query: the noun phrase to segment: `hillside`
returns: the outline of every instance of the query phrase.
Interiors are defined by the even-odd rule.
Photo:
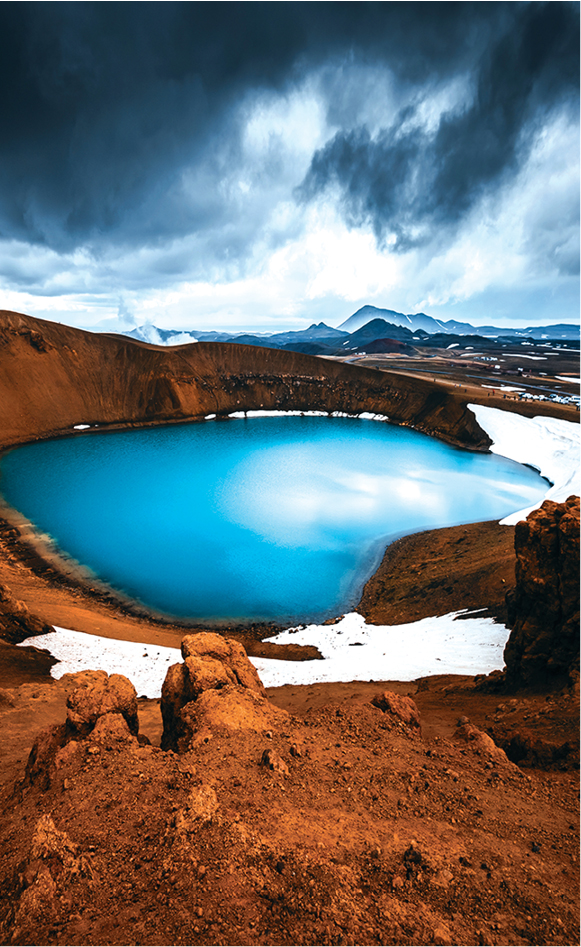
[[[471,449],[486,449],[489,441],[457,392],[439,391],[427,380],[416,380],[332,362],[300,353],[217,342],[202,342],[171,348],[148,345],[125,337],[99,335],[2,310],[0,314],[0,434],[2,447],[42,437],[71,432],[75,425],[113,426],[188,420],[209,414],[226,415],[231,411],[264,408],[359,412],[372,410],[389,416],[394,423],[412,424],[417,429]]]

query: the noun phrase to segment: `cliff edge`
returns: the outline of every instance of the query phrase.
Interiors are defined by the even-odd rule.
[[[557,688],[579,679],[579,552],[580,498],[572,495],[565,503],[556,503],[548,500],[515,527],[516,587],[507,593],[508,619],[512,630],[504,652],[507,684]]]

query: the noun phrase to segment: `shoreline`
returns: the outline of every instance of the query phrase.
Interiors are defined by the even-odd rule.
[[[548,491],[551,498],[580,491],[574,476],[578,473],[579,413],[570,404],[517,402],[483,389],[468,376],[445,380],[409,376],[391,368],[357,367],[304,354],[226,343],[199,343],[171,348],[145,345],[122,336],[97,335],[22,314],[2,310],[0,320],[4,359],[0,382],[1,450],[47,438],[173,424],[268,412],[382,416],[463,449],[496,452],[533,467],[555,484]],[[212,629],[238,639],[252,657],[284,656],[278,645],[262,640],[286,628],[282,623],[190,622],[157,614],[99,582],[79,564],[63,558],[15,511],[6,509],[0,528],[0,586],[8,586],[8,597],[23,601],[31,613],[51,625],[116,639],[175,648],[187,632]],[[402,568],[406,579],[414,571],[418,577],[402,599],[377,587],[374,594],[397,601],[398,614],[388,621],[409,621],[421,598],[432,613],[475,607],[475,574],[482,571],[482,551],[478,554],[478,523],[463,528],[474,530],[474,568],[460,569],[471,557],[445,548],[446,530],[426,533],[422,540],[420,572],[411,552]],[[294,645],[292,657],[319,657],[316,647]],[[445,573],[463,575],[455,592],[453,583],[444,583]],[[438,559],[442,566],[442,577],[426,575]],[[365,612],[369,590],[366,585],[357,612]],[[370,581],[389,581],[379,566]],[[490,596],[491,584],[484,581],[483,596]],[[383,559],[388,562],[395,548],[392,543]],[[385,618],[378,614],[369,618],[383,625]],[[511,520],[523,517],[529,511],[517,511]],[[497,589],[495,609],[500,610]]]
[[[287,630],[288,624],[277,622],[252,622],[242,623],[181,620],[158,614],[103,583],[80,564],[65,557],[17,511],[3,503],[0,507],[0,584],[8,586],[16,598],[24,601],[30,611],[51,625],[118,640],[178,649],[183,635],[198,631],[214,631],[238,639],[251,657],[297,661],[322,657],[316,646],[281,644],[269,640]],[[512,585],[514,560],[512,524],[522,516],[514,513],[499,523],[493,521],[421,531],[397,539],[386,547],[378,567],[365,583],[355,611],[374,625],[401,624],[465,609],[486,609],[486,614],[504,621],[504,592]],[[574,438],[571,423],[545,417],[530,419],[487,406],[469,405],[481,428],[489,427],[494,435],[491,450],[535,467],[545,476],[554,478],[547,492],[552,497],[572,484],[576,471],[571,448]],[[563,459],[563,434],[569,434],[568,456]],[[502,437],[508,424],[509,435],[517,424],[520,437]],[[539,443],[531,445],[526,436],[541,431]],[[330,617],[323,625],[335,623],[339,619]]]

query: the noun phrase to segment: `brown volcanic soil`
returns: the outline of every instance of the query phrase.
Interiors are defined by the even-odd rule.
[[[464,609],[483,609],[482,616],[493,617],[504,624],[506,620],[505,593],[514,583],[515,572],[514,529],[493,521],[422,532],[403,537],[388,546],[380,566],[365,586],[357,609],[371,624],[400,624]]]
[[[140,728],[154,746],[98,746],[88,742],[62,764],[48,787],[23,782],[24,766],[35,735],[46,725],[62,723],[73,678],[47,679],[48,658],[39,651],[5,647],[0,650],[0,740],[3,814],[0,823],[0,938],[11,943],[96,944],[578,944],[578,773],[575,768],[579,704],[572,694],[488,693],[471,677],[435,676],[407,684],[345,683],[269,689],[269,700],[291,714],[287,725],[256,733],[220,731],[182,757],[159,749],[162,727],[159,701],[139,700]],[[429,576],[440,576],[428,607],[410,578],[395,606],[397,614],[419,617],[424,608],[449,609],[444,583],[456,568],[457,539],[461,539],[466,583],[494,602],[500,575],[484,560],[476,529],[461,527],[411,536],[387,549],[384,565],[394,550],[400,577],[412,569],[420,551],[440,554]],[[31,840],[40,816],[47,814],[78,848],[80,871],[69,880],[65,868],[53,899],[31,907],[24,894],[38,864],[30,858]],[[463,715],[510,750],[517,735],[533,752],[519,766],[494,760],[484,749],[454,740],[455,726]],[[414,697],[421,713],[422,736],[371,705],[370,700],[385,687]],[[269,771],[260,761],[265,750],[274,748],[288,768],[288,775]],[[479,524],[500,554],[506,530],[494,524]],[[214,792],[217,805],[210,820],[202,821],[191,813]],[[152,634],[152,625],[141,625],[142,641]],[[10,654],[17,654],[20,667],[10,666]],[[51,866],[57,878],[60,864],[54,857]],[[30,652],[32,665],[21,661]]]
[[[534,726],[535,721],[571,717],[571,697],[496,696],[476,691],[473,679],[441,677],[392,688],[414,694],[422,715],[422,735],[369,703],[382,685],[352,684],[281,688],[268,694],[278,706],[292,711],[287,722],[266,732],[221,730],[183,756],[159,750],[161,719],[157,701],[140,701],[141,731],[151,738],[153,746],[80,741],[61,761],[48,786],[22,781],[26,753],[36,727],[65,719],[65,694],[74,681],[18,687],[3,693],[1,738],[3,751],[0,874],[0,938],[7,944],[578,944],[578,868],[577,775],[571,771],[524,769],[492,758],[475,744],[455,742],[454,729],[460,713],[481,725],[511,716]],[[53,854],[42,861],[30,857],[33,832],[43,814],[77,847],[69,864]],[[272,771],[260,762],[265,749],[278,753],[289,773]],[[55,885],[31,884],[43,864],[49,866]]]
[[[24,765],[35,736],[45,725],[63,723],[71,678],[51,681],[47,653],[0,642],[0,939],[5,943],[98,944],[578,944],[578,772],[574,769],[578,734],[578,693],[491,692],[470,677],[432,677],[388,688],[414,697],[422,714],[422,736],[369,702],[383,685],[359,683],[271,689],[268,697],[292,716],[269,731],[216,731],[183,757],[159,748],[162,725],[158,701],[139,701],[140,728],[153,745],[79,742],[47,783],[24,781]],[[0,315],[0,419],[6,445],[65,432],[79,422],[119,428],[259,407],[376,410],[451,441],[483,450],[488,442],[464,406],[477,394],[414,378],[344,366],[296,354],[207,344],[160,350],[124,339],[108,339],[5,312]],[[360,610],[375,622],[407,620],[467,607],[502,615],[504,586],[514,581],[511,529],[491,523],[408,536],[388,549],[380,569],[365,588]],[[44,621],[108,636],[176,646],[186,630],[144,617],[100,587],[83,586],[73,568],[68,579],[8,529],[0,531],[0,581]],[[35,826],[44,814],[77,846],[35,861],[30,855]],[[520,768],[475,743],[455,742],[457,718],[464,715],[508,749]],[[231,629],[257,655],[266,629]],[[265,749],[275,749],[289,773],[272,772],[260,762]],[[551,407],[550,414],[572,417],[570,410]]]

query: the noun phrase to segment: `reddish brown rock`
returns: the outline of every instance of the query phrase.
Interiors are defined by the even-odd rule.
[[[455,731],[454,736],[455,741],[468,743],[472,749],[480,755],[484,756],[498,764],[503,764],[509,767],[513,767],[503,749],[500,748],[489,735],[475,727],[469,721],[459,724]]]
[[[228,685],[240,683],[227,665],[211,657],[206,658],[190,656],[184,662],[194,700],[207,690],[218,689]]]
[[[205,691],[196,701],[192,701],[183,708],[180,715],[180,726],[176,749],[180,752],[185,752],[193,744],[204,740],[211,734],[222,731],[240,731],[244,730],[262,733],[286,725],[289,719],[287,712],[278,708],[265,698],[246,688],[236,685],[231,685],[222,689]]]
[[[46,789],[50,784],[51,774],[55,766],[55,758],[57,754],[65,745],[67,741],[67,728],[64,724],[51,726],[42,730],[35,739],[26,764],[25,779],[26,783],[38,782],[41,789]]]
[[[81,877],[90,877],[92,873],[89,859],[79,853],[79,846],[71,840],[67,833],[57,829],[50,815],[45,814],[37,822],[32,839],[30,852],[21,875],[24,888],[14,910],[14,932],[12,938],[13,943],[37,943],[38,937],[34,937],[40,923],[61,923],[67,913],[63,901],[72,881]]]
[[[420,714],[417,706],[413,700],[409,697],[400,695],[390,691],[386,691],[372,698],[372,704],[380,709],[397,717],[408,726],[419,729],[421,728],[420,719]]]
[[[28,637],[40,635],[55,631],[53,627],[37,616],[31,613],[25,603],[14,598],[13,593],[9,587],[0,585],[0,635],[7,642],[14,644],[24,641]]]
[[[579,668],[579,497],[570,496],[564,504],[546,501],[515,527],[516,588],[507,594],[509,620],[512,630],[504,652],[507,682],[510,686],[529,685],[539,687],[558,687],[569,682]]]
[[[136,736],[139,729],[137,710],[137,695],[133,685],[124,675],[114,674],[108,676],[106,672],[100,671],[94,683],[79,687],[67,698],[67,724],[70,730],[85,736],[91,731],[100,717],[110,713],[119,713],[123,715],[131,732]]]
[[[195,729],[200,726],[201,717],[208,714],[207,703],[198,704],[207,693],[247,691],[262,699],[265,695],[265,690],[255,669],[241,644],[214,633],[200,633],[184,637],[181,647],[184,663],[171,666],[168,670],[162,689],[161,708],[164,725],[161,748],[183,751],[189,746]],[[210,715],[217,716],[212,725],[219,726],[227,725],[230,716],[233,729],[238,728],[234,722],[239,716],[233,705],[222,714],[217,708],[223,706],[223,701],[215,705],[210,702],[213,709]]]
[[[137,739],[131,732],[124,716],[120,713],[108,713],[98,718],[90,737],[91,740],[101,743],[107,747],[128,743],[137,743]]]
[[[289,775],[289,768],[280,755],[274,749],[267,749],[262,753],[261,763],[273,772],[283,775]]]
[[[232,682],[255,691],[264,697],[265,691],[256,670],[248,658],[244,647],[237,641],[212,633],[202,633],[187,636],[182,640],[181,649],[186,665],[189,658],[198,658],[206,662],[210,659],[214,659],[229,668],[235,677]]]

